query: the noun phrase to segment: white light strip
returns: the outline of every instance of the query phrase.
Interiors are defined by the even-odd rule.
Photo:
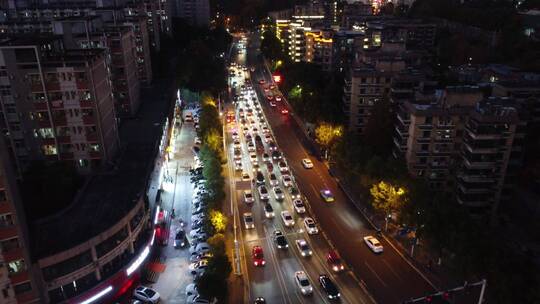
[[[134,271],[138,269],[138,268],[144,261],[148,256],[150,251],[150,247],[148,246],[146,246],[146,247],[137,258],[126,270],[127,277],[128,276],[130,276]]]
[[[105,295],[113,290],[113,288],[112,286],[108,286],[108,287],[102,290],[101,291],[90,298],[82,302],[79,303],[81,304],[89,304],[94,302]]]
[[[153,246],[155,238],[156,231],[154,227],[151,241],[150,246]]]
[[[154,220],[154,224],[157,224],[158,220],[159,210],[160,212],[160,206],[157,206],[156,208],[156,212]]]

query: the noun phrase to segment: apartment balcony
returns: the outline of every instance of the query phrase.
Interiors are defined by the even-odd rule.
[[[417,129],[424,130],[429,130],[433,129],[433,125],[431,124],[420,124],[416,126],[419,128]]]
[[[98,136],[97,132],[92,132],[94,133],[87,133],[86,136],[86,140],[89,142],[97,142],[98,140]]]
[[[71,136],[67,135],[63,135],[65,136],[57,136],[57,138],[56,138],[58,143],[60,144],[69,143],[71,142]]]
[[[496,140],[505,137],[503,134],[504,133],[510,133],[508,132],[499,133],[483,134],[479,134],[474,132],[467,128],[466,129],[467,133],[472,139],[485,140],[490,140],[488,139]]]
[[[45,86],[46,86],[47,91],[60,91],[60,83],[58,82],[46,82]]]
[[[492,199],[482,200],[477,200],[479,199],[474,200],[470,200],[465,198],[461,198],[459,195],[457,198],[457,202],[461,205],[467,206],[470,207],[485,207],[490,206],[493,202],[493,200]]]
[[[14,261],[20,259],[24,257],[23,249],[20,247],[16,248],[3,248],[2,254],[6,262]]]
[[[19,272],[14,274],[10,274],[9,276],[12,284],[14,285],[24,282],[29,281],[30,278],[29,277],[28,271],[21,271]]]
[[[502,161],[489,160],[479,161],[472,161],[466,158],[465,158],[463,162],[466,168],[475,169],[489,169],[494,167],[500,164],[502,164]]]
[[[87,125],[94,125],[96,124],[96,120],[95,116],[91,115],[84,115],[82,118],[84,124]]]
[[[449,164],[448,162],[436,162],[434,161],[429,163],[429,167],[435,169],[443,169],[448,168]]]
[[[495,154],[499,152],[500,151],[498,147],[493,147],[489,148],[485,147],[475,147],[471,146],[471,144],[465,141],[463,143],[464,148],[470,152],[472,153],[479,154]]]
[[[41,83],[42,82],[37,82],[39,83],[33,83],[30,85],[31,91],[32,92],[43,92],[43,87]]]
[[[410,122],[410,121],[409,117],[405,118],[402,115],[402,113],[398,113],[397,117],[400,122],[405,126],[408,126]]]
[[[416,156],[422,157],[423,156],[428,156],[430,155],[430,151],[416,151]]]
[[[436,128],[439,129],[451,129],[455,128],[455,124],[450,123],[446,124],[448,123],[438,123],[437,125],[436,123]]]
[[[60,155],[60,160],[73,160],[74,158],[74,153],[72,152],[60,152],[59,157]]]
[[[50,145],[55,145],[55,139],[53,138],[43,138],[42,141],[43,144]]]
[[[40,128],[50,128],[51,126],[50,121],[47,119],[43,119],[41,120],[37,120],[37,123]]]
[[[393,140],[395,147],[396,147],[402,152],[404,152],[407,148],[406,140],[402,140],[396,137],[394,137]]]
[[[48,110],[47,103],[45,102],[34,102],[33,105],[35,110],[40,111],[46,111]]]
[[[81,90],[85,90],[88,89],[89,85],[88,87],[88,83],[87,81],[83,81],[77,80],[76,83],[77,89]]]
[[[102,156],[101,152],[97,151],[90,151],[89,154],[90,158],[93,159],[101,159],[102,157]]]
[[[12,238],[18,235],[17,229],[15,225],[1,226],[0,224],[0,239],[4,240],[7,239]]]
[[[55,126],[66,126],[67,124],[67,120],[65,116],[58,116],[53,118],[53,122]]]
[[[433,138],[435,142],[444,143],[448,143],[453,142],[453,138],[451,137],[436,136]]]
[[[397,133],[402,137],[408,137],[409,134],[407,129],[401,127],[397,125],[394,126],[394,127]]]
[[[497,176],[495,175],[480,175],[482,174],[474,175],[458,174],[458,179],[464,181],[462,182],[471,183],[495,183],[496,181]]]
[[[458,187],[462,194],[489,194],[494,192],[493,188],[488,186],[484,187],[467,187],[461,184],[458,184]]]
[[[420,144],[424,144],[429,143],[431,142],[431,138],[429,137],[418,137],[420,138],[416,138],[416,142]]]
[[[80,107],[83,108],[93,108],[94,106],[94,102],[91,100],[82,100],[78,101],[80,102]]]

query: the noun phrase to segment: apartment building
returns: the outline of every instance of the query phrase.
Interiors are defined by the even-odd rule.
[[[139,16],[136,16],[127,18],[125,19],[129,20],[125,22],[124,25],[133,27],[136,54],[137,74],[140,83],[148,86],[152,83],[153,77],[152,67],[151,62],[151,55],[150,40],[148,33],[146,18]]]
[[[472,86],[459,86],[457,87],[447,87],[443,90],[438,90],[431,94],[417,94],[413,100],[404,102],[398,106],[397,117],[395,128],[394,145],[395,143],[394,155],[404,157],[410,176],[425,178],[433,189],[447,190],[453,184],[453,166],[458,162],[460,145],[466,120],[469,112],[473,110],[476,104],[482,100],[483,96],[479,88]]]
[[[526,119],[522,110],[513,100],[506,98],[489,98],[479,103],[470,114],[465,126],[460,152],[461,162],[457,172],[457,184],[456,195],[458,203],[467,206],[473,214],[490,214],[492,221],[496,219],[497,211],[501,202],[509,198],[515,178],[516,169],[520,167],[522,159],[522,147],[525,135]]]
[[[341,30],[333,33],[332,56],[333,56],[332,60],[333,70],[342,72],[349,68],[352,64],[355,58],[356,51],[362,48],[364,34],[357,31],[349,31]]]
[[[2,106],[1,125],[4,132],[9,134],[9,146],[19,169],[24,169],[30,160],[36,159],[73,162],[81,172],[88,172],[106,162],[111,161],[119,146],[118,133],[111,87],[108,75],[105,52],[101,49],[65,50],[61,38],[31,36],[6,38],[0,42],[0,82],[2,86],[0,101]]]
[[[367,21],[364,28],[369,48],[375,48],[380,47],[382,43],[389,41],[400,41],[404,43],[407,50],[419,49],[423,50],[431,48],[435,45],[436,25],[431,23],[425,23],[420,20],[391,18],[379,18],[379,19]]]
[[[210,22],[210,5],[208,0],[175,0],[170,4],[174,7],[172,15],[175,17],[181,18],[187,21],[190,25],[197,26],[208,26]]]
[[[373,16],[373,8],[370,4],[360,1],[350,3],[346,3],[343,9],[341,20],[341,27],[349,30],[355,28],[357,28],[365,22],[365,16]]]
[[[28,233],[24,213],[24,208],[18,193],[17,181],[12,162],[9,157],[9,152],[2,135],[0,139],[0,302],[6,304],[41,303],[38,282],[32,269]]]
[[[530,116],[530,121],[536,124],[540,122],[540,81],[532,80],[529,81],[522,79],[521,80],[507,81],[503,81],[497,82],[492,85],[492,95],[495,97],[506,97],[511,98],[522,104],[522,106],[528,109]]]
[[[310,62],[314,63],[321,67],[322,71],[331,71],[333,67],[333,30],[312,30],[305,32],[305,51],[303,61]]]

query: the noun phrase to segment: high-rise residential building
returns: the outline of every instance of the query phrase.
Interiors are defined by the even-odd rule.
[[[323,71],[331,71],[333,67],[333,36],[334,32],[331,30],[313,30],[305,32],[305,50],[304,57],[303,61],[312,62],[320,66]]]
[[[356,51],[362,48],[364,34],[360,32],[356,31],[347,31],[341,30],[335,32],[333,36],[332,53],[333,58],[332,59],[333,70],[342,72],[350,68],[355,58]]]
[[[41,37],[33,35],[28,37],[15,37],[3,39],[0,43],[0,80],[2,87],[0,98],[2,105],[1,125],[4,132],[9,134],[9,146],[19,169],[25,168],[29,161],[36,159],[73,162],[83,173],[112,160],[119,146],[117,125],[105,51],[100,49],[65,50],[61,39],[53,37]]]
[[[459,157],[459,149],[466,119],[469,113],[483,97],[479,88],[470,86],[460,86],[458,87],[448,87],[443,90],[438,90],[434,92],[427,92],[426,96],[418,92],[415,97],[398,105],[397,118],[395,123],[394,150],[394,155],[403,157],[411,176],[425,178],[433,189],[450,189],[454,178],[452,173],[453,167]]]
[[[520,167],[523,153],[522,148],[524,141],[526,125],[526,120],[520,107],[509,98],[490,98],[481,102],[470,112],[469,117],[465,125],[460,153],[461,159],[457,174],[457,186],[456,195],[458,203],[467,206],[474,214],[490,214],[492,220],[496,220],[498,208],[501,202],[510,198],[513,183],[516,179],[516,169]]]
[[[366,17],[373,15],[373,7],[369,4],[360,1],[352,3],[348,3],[344,5],[343,12],[341,18],[341,27],[348,30],[355,28],[359,28],[363,24],[365,23]]]
[[[536,123],[540,123],[540,81],[529,81],[521,79],[522,80],[496,82],[492,86],[492,95],[495,97],[506,97],[511,98],[523,105],[529,112],[531,122]]]
[[[175,6],[174,7],[172,16],[184,19],[191,25],[204,27],[209,25],[210,21],[210,7],[209,0],[173,0],[171,5]]]
[[[44,303],[40,298],[39,285],[32,268],[28,232],[24,214],[24,209],[19,194],[17,184],[16,175],[13,169],[13,164],[9,156],[10,153],[6,147],[3,136],[0,140],[0,302],[7,304],[38,303]]]

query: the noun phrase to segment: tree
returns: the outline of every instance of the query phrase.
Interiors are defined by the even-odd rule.
[[[263,55],[268,59],[272,61],[279,60],[285,60],[286,58],[283,51],[281,43],[277,37],[275,32],[271,30],[267,30],[263,33],[262,38],[261,46],[260,48]]]
[[[211,222],[214,229],[217,233],[223,233],[225,230],[227,226],[228,221],[221,211],[215,210],[211,210],[210,213],[210,222]]]
[[[407,199],[405,195],[406,191],[401,187],[382,181],[371,187],[370,191],[372,198],[372,204],[375,209],[384,211],[387,216],[393,211],[400,210],[403,206],[406,203]]]
[[[217,233],[208,239],[207,242],[211,247],[212,249],[212,253],[217,256],[218,255],[225,255],[225,236],[221,233]]]

